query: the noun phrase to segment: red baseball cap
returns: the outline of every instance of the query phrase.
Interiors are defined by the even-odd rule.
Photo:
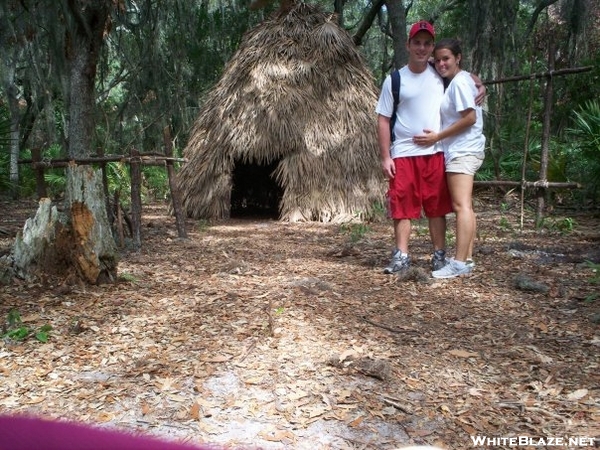
[[[435,32],[434,28],[432,24],[424,20],[420,20],[422,21],[417,22],[414,24],[412,26],[409,33],[409,39],[411,39],[420,31],[425,31],[432,35],[433,38],[435,38]]]

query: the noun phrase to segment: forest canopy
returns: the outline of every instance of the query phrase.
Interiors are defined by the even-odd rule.
[[[134,148],[141,153],[163,153],[163,131],[167,126],[173,139],[175,156],[179,156],[208,91],[215,85],[245,33],[284,5],[277,2],[252,3],[237,0],[99,1],[100,8],[91,12],[84,2],[46,2],[8,0],[0,5],[0,192],[26,197],[36,192],[35,173],[28,164],[18,164],[36,155],[43,160],[73,157],[72,142],[79,137],[73,125],[89,116],[89,132],[79,135],[81,151],[88,155],[126,155]],[[600,11],[597,0],[526,0],[380,1],[335,0],[314,2],[331,13],[357,44],[378,86],[393,67],[404,64],[407,25],[422,18],[434,23],[439,37],[457,37],[462,41],[468,70],[477,72],[487,85],[488,93],[485,110],[486,162],[477,180],[538,180],[546,146],[548,182],[579,182],[582,187],[551,198],[578,207],[597,206],[600,178],[600,125],[599,84]],[[105,15],[100,28],[97,56],[88,73],[94,89],[90,104],[72,108],[82,98],[72,77],[78,36],[93,36],[88,24]],[[169,192],[163,168],[145,167],[143,194],[153,199],[165,198]],[[113,161],[106,166],[110,190],[128,192],[129,166]],[[53,169],[43,172],[50,196],[60,195],[65,186],[64,169]],[[86,13],[90,21],[81,20]]]

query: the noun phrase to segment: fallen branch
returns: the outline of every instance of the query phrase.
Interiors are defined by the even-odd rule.
[[[392,327],[372,321],[364,316],[361,316],[361,319],[370,324],[377,327],[396,333],[417,333],[417,331],[413,329],[401,329]]]
[[[559,420],[563,422],[567,419],[566,418],[562,416],[538,407],[525,407],[524,409],[527,411],[540,413],[549,417],[551,417]]]
[[[405,406],[400,403],[401,400],[388,396],[382,394],[382,398],[383,402],[407,414],[412,415],[414,414],[411,408]]]

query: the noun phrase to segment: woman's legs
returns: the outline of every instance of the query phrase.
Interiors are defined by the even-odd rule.
[[[476,233],[477,228],[476,227],[476,215],[473,211],[473,233],[471,241],[469,246],[469,250],[467,256],[467,260],[471,260],[472,262],[473,256],[474,244]]]
[[[448,172],[447,177],[448,185],[452,199],[454,209],[456,216],[456,249],[455,260],[465,262],[467,258],[472,256],[472,250],[475,234],[476,220],[472,205],[473,176],[465,174]]]

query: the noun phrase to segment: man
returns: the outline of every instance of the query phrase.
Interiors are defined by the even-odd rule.
[[[409,269],[411,262],[408,247],[411,230],[411,220],[420,218],[422,209],[428,219],[430,235],[433,247],[431,262],[433,272],[446,266],[445,249],[446,215],[452,211],[452,204],[446,181],[443,149],[440,143],[429,146],[421,146],[413,143],[413,137],[422,134],[424,130],[441,130],[440,108],[444,93],[444,82],[429,63],[434,45],[435,34],[434,27],[426,21],[419,21],[410,28],[407,44],[409,56],[408,64],[400,69],[400,88],[399,99],[393,131],[394,139],[392,143],[390,132],[390,121],[394,107],[390,75],[384,81],[376,110],[378,117],[378,139],[383,171],[390,181],[387,195],[389,216],[393,219],[395,245],[389,265],[385,267],[384,273],[390,274]]]

